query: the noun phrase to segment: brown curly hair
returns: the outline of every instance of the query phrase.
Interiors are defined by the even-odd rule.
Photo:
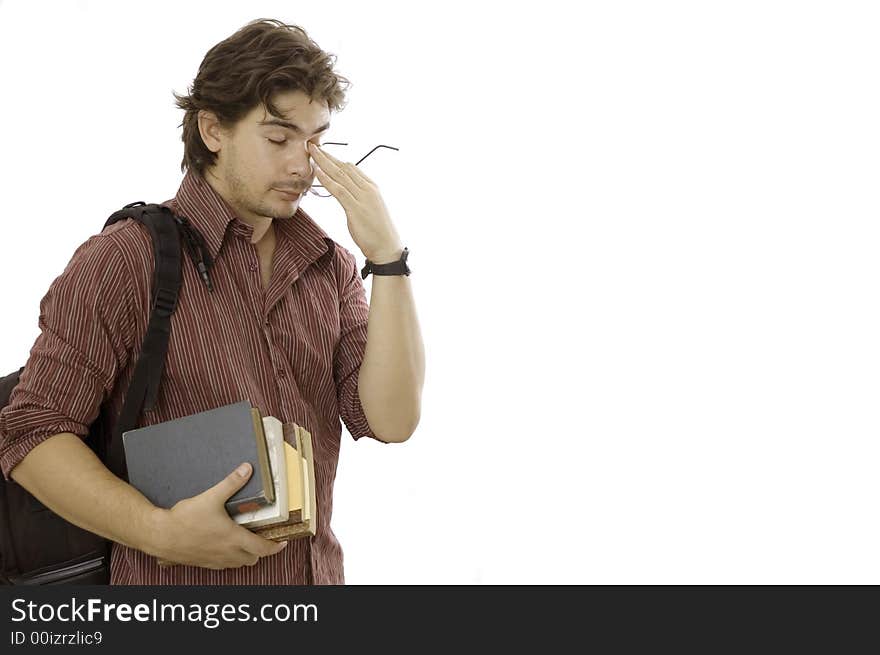
[[[323,51],[308,35],[303,28],[272,19],[258,19],[248,23],[231,36],[212,47],[204,58],[187,96],[174,94],[176,106],[186,112],[182,121],[184,150],[181,172],[188,168],[203,176],[205,169],[215,164],[217,155],[206,147],[198,129],[198,111],[203,110],[214,112],[223,128],[230,128],[261,102],[271,115],[281,116],[270,97],[277,92],[301,90],[313,100],[325,100],[331,112],[345,107],[345,92],[351,85],[350,81],[331,70],[337,56]]]

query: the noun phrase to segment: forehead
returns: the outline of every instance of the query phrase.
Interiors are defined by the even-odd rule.
[[[330,112],[326,101],[322,99],[312,99],[304,92],[298,90],[277,93],[270,98],[280,114],[276,115],[270,114],[267,107],[261,103],[251,111],[248,117],[255,124],[265,121],[278,120],[290,123],[298,127],[309,135],[330,121]],[[275,129],[283,129],[276,126]]]

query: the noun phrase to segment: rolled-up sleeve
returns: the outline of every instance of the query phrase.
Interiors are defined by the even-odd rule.
[[[370,437],[379,441],[385,443],[374,434],[369,425],[359,398],[358,387],[359,370],[363,359],[366,346],[369,309],[365,291],[354,256],[347,250],[337,246],[342,253],[342,286],[339,303],[340,329],[340,338],[334,354],[334,376],[336,384],[338,406],[341,418],[352,437],[356,440],[364,436]]]
[[[8,404],[0,412],[0,469],[7,480],[12,469],[39,443],[58,433],[69,432],[84,437],[113,389],[118,374],[126,366],[132,347],[134,332],[131,276],[116,244],[105,234],[93,236],[79,246],[61,275],[54,280],[40,303],[39,327],[41,331],[31,350],[18,384],[12,391]]]

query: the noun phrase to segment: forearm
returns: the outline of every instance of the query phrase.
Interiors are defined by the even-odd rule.
[[[424,349],[409,276],[373,276],[367,337],[364,357],[359,372],[358,393],[367,421],[375,434],[388,441],[403,441],[410,436],[418,424],[425,367]]]
[[[158,536],[156,527],[161,511],[136,489],[113,474],[78,436],[71,433],[60,433],[39,444],[12,470],[10,477],[23,487],[50,509],[69,522],[104,537],[151,554],[156,554]]]

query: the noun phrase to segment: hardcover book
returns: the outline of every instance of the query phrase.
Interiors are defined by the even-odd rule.
[[[199,413],[125,432],[122,437],[130,484],[139,490],[156,506],[169,509],[180,500],[198,495],[221,481],[243,462],[251,462],[253,472],[247,483],[227,501],[226,508],[231,517],[273,504],[276,499],[263,420],[259,410],[246,400]]]

